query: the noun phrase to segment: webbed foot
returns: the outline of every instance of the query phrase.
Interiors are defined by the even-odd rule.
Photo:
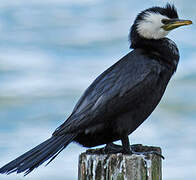
[[[144,155],[146,155],[153,154],[158,156],[162,158],[163,159],[165,159],[163,155],[159,152],[154,150],[149,151],[145,151],[145,149],[141,149],[142,146],[143,148],[146,147],[139,144],[137,145],[132,145],[131,144],[130,149],[126,150],[122,147],[124,146],[113,144],[115,143],[110,143],[106,145],[103,149],[103,153],[106,154],[114,154],[118,153],[129,154]]]
[[[158,152],[157,149],[155,151],[155,147],[152,147],[144,146],[141,144],[133,144],[135,145],[131,145],[131,149],[133,153],[133,154],[142,155],[146,155],[153,154],[158,156],[162,158],[163,159],[165,159],[163,155],[162,156],[161,152]],[[151,149],[149,152],[149,148]]]
[[[119,153],[128,154],[132,154],[132,151],[129,149],[124,149],[123,146],[114,144],[115,143],[110,143],[106,145],[103,149],[103,150],[105,154],[115,154]]]
[[[112,143],[108,143],[105,147],[97,149],[90,149],[86,151],[89,154],[115,154],[120,153],[132,155],[131,154],[141,155],[145,155],[154,154],[162,158],[163,159],[165,159],[163,155],[161,154],[161,150],[158,149],[160,148],[149,146],[144,146],[140,144],[137,144],[129,146],[131,148],[123,148],[123,146]]]

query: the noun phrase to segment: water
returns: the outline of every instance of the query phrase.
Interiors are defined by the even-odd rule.
[[[54,130],[68,117],[81,94],[97,76],[129,51],[129,46],[127,38],[129,29],[137,13],[141,10],[154,5],[164,5],[163,1],[147,1],[143,0],[137,1],[130,1],[82,0],[57,0],[33,1],[17,0],[12,1],[0,0],[0,107],[0,160],[0,167],[4,164],[48,138]],[[194,50],[196,46],[196,41],[194,25],[188,27],[180,28],[169,35],[178,45],[181,55],[180,63],[177,72],[171,81],[160,104],[147,121],[130,136],[131,142],[162,147],[163,153],[166,159],[163,163],[163,180],[182,180],[187,179],[191,180],[196,176],[195,153],[196,146],[195,135],[196,100],[195,96],[196,88],[196,54]],[[77,167],[78,155],[85,149],[75,144],[71,144],[47,167],[42,166],[24,179],[31,180],[51,179],[66,180],[77,179]],[[194,0],[187,2],[180,0],[176,0],[175,3],[182,18],[187,18],[196,22],[194,14],[196,5]],[[9,180],[20,180],[23,176],[14,174],[5,178]],[[0,180],[5,179],[4,175],[0,175]]]

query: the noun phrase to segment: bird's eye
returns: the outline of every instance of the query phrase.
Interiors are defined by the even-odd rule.
[[[163,19],[160,21],[164,24],[167,24],[171,21],[168,19]]]

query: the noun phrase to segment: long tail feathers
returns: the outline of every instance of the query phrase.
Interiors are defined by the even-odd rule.
[[[47,165],[53,160],[54,160],[57,155],[71,142],[72,142],[76,135],[74,134],[65,134],[67,135],[59,136],[53,136],[37,146],[29,151],[20,156],[14,160],[10,162],[1,168],[0,169],[0,173],[4,173],[9,174],[15,172],[19,173],[24,172],[25,172],[25,175],[29,174],[32,171],[46,161],[50,159],[50,160],[47,164]]]

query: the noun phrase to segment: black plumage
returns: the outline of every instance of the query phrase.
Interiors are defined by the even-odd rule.
[[[78,134],[74,140],[85,146],[90,147],[110,142],[121,139],[121,135],[125,134],[129,134],[135,130],[152,112],[160,100],[165,90],[167,84],[177,66],[169,67],[162,65],[156,60],[152,59],[153,54],[149,54],[149,52],[141,49],[137,49],[128,54],[115,64],[98,77],[86,91],[79,101],[74,110],[72,115],[54,132],[54,135],[58,135],[76,131]],[[168,44],[163,43],[163,46]]]
[[[123,153],[132,153],[129,144],[128,135],[134,131],[138,126],[142,124],[153,111],[160,101],[168,83],[173,74],[176,70],[179,59],[179,54],[178,49],[174,42],[167,38],[153,39],[149,39],[144,37],[138,33],[137,28],[138,23],[143,20],[143,17],[146,12],[151,13],[158,13],[170,19],[177,19],[178,17],[176,9],[172,5],[168,5],[164,8],[158,7],[154,7],[146,10],[138,15],[131,29],[130,38],[131,46],[134,50],[129,53],[100,75],[89,87],[84,93],[76,105],[72,113],[66,121],[53,133],[52,137],[47,140],[3,167],[0,169],[0,173],[10,173],[15,172],[19,173],[24,172],[27,174],[47,160],[51,161],[71,142],[76,142],[86,147],[92,147],[103,144],[109,144],[117,140],[122,140]]]

